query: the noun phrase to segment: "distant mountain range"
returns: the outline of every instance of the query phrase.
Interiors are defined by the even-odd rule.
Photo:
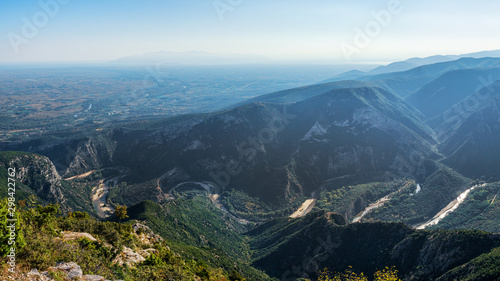
[[[437,63],[421,66],[408,70],[372,75],[366,75],[356,78],[351,78],[348,80],[364,81],[368,81],[401,97],[406,97],[419,89],[428,83],[442,75],[450,71],[456,70],[481,68],[498,67],[500,66],[500,58],[483,58],[479,59],[469,58],[462,58],[457,60]],[[331,78],[322,82],[323,83],[334,82],[339,81],[343,81],[344,79]]]
[[[158,51],[160,52],[155,52],[119,58],[110,62],[110,64],[127,65],[145,65],[168,64],[206,65],[231,64],[250,64],[265,63],[269,62],[269,59],[265,57],[251,54],[230,54],[214,53],[199,51],[177,52],[172,52]]]
[[[333,78],[327,81],[335,81],[351,79],[358,79],[363,76],[368,76],[381,74],[385,73],[406,71],[423,65],[436,64],[434,63],[447,62],[457,60],[461,58],[481,58],[492,57],[496,58],[500,57],[500,50],[493,50],[491,51],[485,51],[470,53],[459,55],[439,55],[421,58],[417,57],[408,59],[404,61],[394,62],[387,65],[381,66],[369,71],[365,72],[355,70],[340,74]]]

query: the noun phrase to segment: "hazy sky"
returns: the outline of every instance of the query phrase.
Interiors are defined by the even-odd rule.
[[[500,49],[500,1],[490,0],[467,1],[453,0],[341,0],[135,0],[43,0],[39,1],[23,0],[0,0],[0,63],[43,61],[102,61],[115,59],[124,56],[161,51],[205,51],[219,53],[245,53],[261,55],[277,60],[308,60],[320,62],[362,62],[393,61],[416,56],[425,56],[437,54],[459,54],[484,50]]]

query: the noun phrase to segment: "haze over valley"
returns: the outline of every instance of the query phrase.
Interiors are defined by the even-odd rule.
[[[3,19],[5,44],[0,46],[0,137],[0,217],[1,280],[288,280],[292,281],[371,280],[500,280],[500,85],[500,46],[491,35],[498,17],[492,12],[498,3],[485,2],[485,6],[451,2],[374,1],[369,3],[326,3],[219,1],[203,3],[122,3],[120,8],[105,2],[88,4],[57,0],[0,4],[11,15]],[[414,20],[427,18],[416,28]]]

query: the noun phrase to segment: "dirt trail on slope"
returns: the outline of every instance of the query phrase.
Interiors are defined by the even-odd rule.
[[[308,199],[304,202],[302,204],[293,214],[288,217],[292,218],[299,218],[304,216],[308,214],[314,207],[316,203],[317,199],[316,194],[319,193],[319,190],[317,191],[312,192],[311,197],[312,198]]]
[[[299,209],[295,211],[292,215],[288,216],[291,218],[299,218],[304,216],[310,212],[313,208],[314,207],[317,200],[318,199],[307,199],[299,208]]]
[[[95,172],[95,170],[91,170],[91,171],[77,175],[67,178],[63,179],[66,180],[70,180],[84,178],[88,176],[89,176]]]

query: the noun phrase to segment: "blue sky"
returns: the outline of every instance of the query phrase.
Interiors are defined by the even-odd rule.
[[[262,55],[277,61],[290,60],[327,63],[395,61],[412,57],[439,54],[459,54],[484,50],[500,49],[500,16],[500,1],[490,0],[471,1],[433,0],[361,0],[357,1],[339,0],[166,0],[38,0],[0,1],[0,63],[54,61],[106,61],[125,56],[161,51],[204,51],[218,53],[241,53]],[[356,37],[366,39],[356,43]],[[44,3],[50,7],[44,10]],[[389,6],[399,8],[390,10]]]

